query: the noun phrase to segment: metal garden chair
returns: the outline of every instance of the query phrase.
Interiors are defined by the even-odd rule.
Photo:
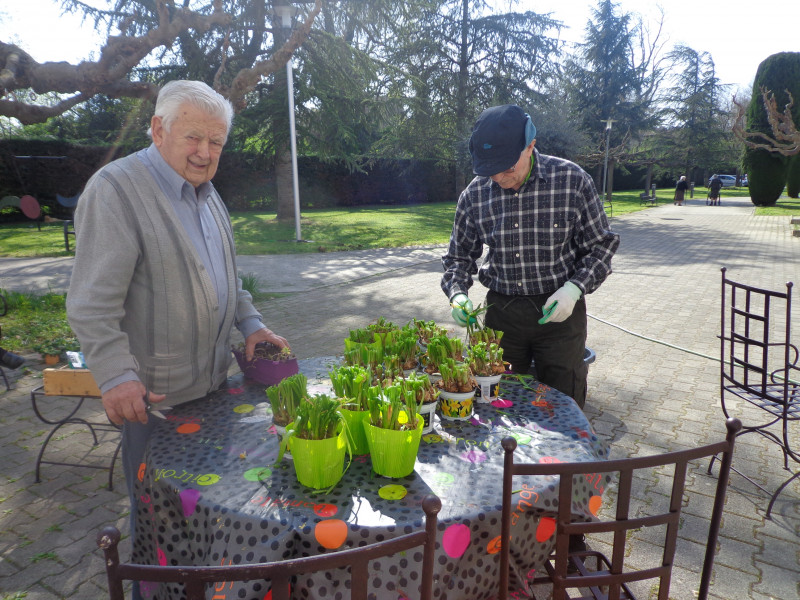
[[[185,583],[187,600],[205,600],[207,587],[216,583],[235,581],[270,580],[272,600],[290,600],[289,584],[294,575],[350,567],[352,600],[368,600],[368,566],[372,560],[423,546],[423,567],[420,580],[420,599],[432,600],[434,557],[437,528],[437,515],[441,508],[440,498],[429,494],[421,501],[426,517],[425,529],[365,546],[320,555],[267,563],[224,566],[160,566],[120,563],[117,547],[121,533],[114,527],[107,527],[100,531],[97,539],[98,545],[104,552],[111,600],[124,600],[123,580]]]
[[[766,514],[769,519],[777,497],[791,482],[800,476],[800,469],[793,472],[789,467],[789,461],[800,465],[800,453],[792,444],[792,438],[797,439],[797,432],[792,432],[791,427],[800,421],[800,368],[798,364],[798,348],[790,342],[791,328],[791,302],[792,282],[787,282],[785,292],[772,291],[735,282],[726,277],[726,269],[722,267],[721,316],[721,370],[721,406],[726,417],[737,416],[744,424],[740,435],[755,433],[780,447],[783,458],[783,468],[791,474],[771,495]],[[734,471],[763,491],[771,492],[735,467]],[[707,469],[712,470],[714,458]]]
[[[726,422],[727,432],[725,440],[696,448],[657,455],[604,461],[530,464],[514,463],[515,439],[506,437],[502,442],[505,453],[501,534],[500,600],[506,600],[509,593],[510,536],[513,501],[512,481],[515,476],[545,476],[559,479],[553,483],[558,487],[558,505],[554,507],[556,527],[555,553],[545,565],[546,574],[534,577],[530,583],[552,586],[552,600],[628,600],[636,598],[627,585],[632,582],[653,579],[659,579],[658,600],[667,600],[681,519],[684,490],[689,461],[721,454],[721,464],[705,547],[705,555],[697,598],[705,600],[708,594],[735,439],[742,425],[736,418]],[[589,522],[574,522],[571,514],[574,478],[581,478],[590,473],[618,474],[618,488],[613,517]],[[650,527],[661,527],[648,536],[652,539],[657,537],[663,551],[660,563],[646,568],[631,569],[627,561],[629,536],[637,530]],[[572,534],[613,534],[611,559],[597,550],[569,551],[569,539]],[[667,501],[663,511],[654,506],[634,507],[632,501],[633,489],[642,476],[648,482],[658,481],[658,494],[663,494]],[[582,595],[571,595],[571,589]],[[639,510],[648,514],[639,517]]]

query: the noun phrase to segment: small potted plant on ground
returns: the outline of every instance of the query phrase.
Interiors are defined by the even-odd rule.
[[[74,338],[70,339],[62,336],[55,336],[33,345],[32,349],[42,355],[45,364],[52,365],[59,363],[62,353],[71,350],[78,350],[78,343]]]
[[[379,387],[372,385],[373,375],[370,369],[357,365],[350,366],[346,365],[334,369],[329,372],[331,383],[335,394],[342,402],[341,412],[347,424],[347,430],[353,454],[358,455],[368,454],[369,450],[363,427],[363,422],[368,410],[368,403],[370,398],[379,396],[381,391]]]
[[[442,417],[451,420],[464,420],[470,418],[473,412],[473,403],[475,394],[476,382],[472,375],[468,363],[458,363],[449,357],[439,365],[441,379],[433,384],[440,389],[439,409]]]
[[[345,422],[340,411],[341,401],[323,394],[317,394],[302,401],[298,407],[295,420],[286,427],[286,435],[282,441],[278,461],[282,458],[287,448],[291,450],[297,479],[301,484],[314,489],[330,491],[342,477],[343,473],[345,452],[350,452]]]
[[[418,415],[418,404],[414,390],[406,388],[404,380],[383,389],[383,395],[369,399],[369,412],[364,421],[364,428],[369,446],[373,469],[377,474],[395,478],[407,476],[413,471],[425,421]]]
[[[274,385],[289,376],[298,373],[299,367],[296,355],[287,347],[282,348],[268,342],[259,342],[255,348],[253,358],[250,362],[246,359],[244,342],[232,347],[231,349],[244,376],[268,386]]]
[[[476,342],[467,349],[467,362],[480,389],[479,402],[489,403],[496,398],[500,380],[506,368],[506,363],[502,360],[503,350],[495,343]]]
[[[307,378],[302,372],[287,377],[275,385],[268,387],[265,391],[270,403],[273,414],[273,424],[279,434],[283,434],[287,425],[295,419],[297,409],[301,402],[307,395]]]

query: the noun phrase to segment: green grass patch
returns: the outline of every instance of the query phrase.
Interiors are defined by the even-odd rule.
[[[454,202],[392,207],[369,207],[322,209],[304,209],[301,214],[301,238],[305,241],[298,242],[294,221],[283,223],[277,221],[274,213],[235,212],[231,214],[238,254],[244,255],[263,254],[289,254],[325,252],[420,245],[437,245],[447,243],[451,231],[455,208]]]
[[[61,341],[66,349],[75,350],[79,349],[79,343],[67,322],[65,302],[67,297],[63,294],[49,293],[40,295],[31,293],[23,293],[0,290],[5,297],[8,305],[7,313],[2,319],[3,336],[2,341],[3,348],[12,352],[29,351],[38,347],[45,342],[57,340]]]
[[[268,255],[327,252],[421,245],[445,245],[449,240],[455,209],[455,201],[414,205],[303,209],[301,216],[301,241],[297,242],[297,234],[294,220],[278,223],[275,213],[261,212],[231,212],[237,251],[240,255]],[[61,256],[72,255],[64,250],[63,229],[60,223],[42,224],[41,232],[31,223],[0,224],[0,256],[10,257]],[[641,203],[639,197],[640,190],[614,191],[611,206],[606,205],[606,210],[613,218],[651,208]],[[672,202],[674,190],[669,188],[657,190],[658,204]],[[749,196],[747,188],[725,188],[722,197]],[[696,188],[695,198],[706,198],[707,188]]]
[[[55,561],[59,559],[58,555],[53,552],[41,552],[31,557],[31,562],[35,563],[44,560],[53,560]]]
[[[800,216],[800,199],[790,198],[786,196],[782,196],[775,205],[767,207],[760,206],[756,208],[755,214],[758,216]]]
[[[63,224],[59,222],[41,224],[41,230],[38,229],[36,224],[31,222],[20,222],[0,224],[0,256],[7,257],[46,257],[71,256],[72,252],[66,252],[63,231]],[[70,241],[71,248],[74,244],[74,236]]]

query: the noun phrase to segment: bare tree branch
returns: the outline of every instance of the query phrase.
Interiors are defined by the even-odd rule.
[[[241,110],[245,105],[244,95],[256,86],[262,78],[276,71],[288,62],[293,54],[309,36],[314,20],[321,10],[322,6],[322,0],[316,0],[314,7],[307,17],[304,23],[293,32],[289,40],[268,59],[263,61],[258,61],[253,67],[241,69],[234,78],[230,86],[218,90],[229,99],[237,110]]]
[[[794,104],[794,100],[790,92],[786,90],[789,100],[781,113],[778,109],[774,93],[762,86],[760,90],[770,126],[772,130],[772,136],[758,131],[746,131],[744,127],[744,119],[746,107],[734,97],[733,101],[737,108],[737,114],[733,127],[734,134],[750,148],[762,149],[785,156],[790,156],[800,153],[800,134],[790,112]]]
[[[65,62],[50,62],[40,63],[16,45],[0,41],[0,116],[14,117],[24,124],[43,122],[100,93],[113,97],[155,98],[160,87],[151,83],[131,81],[128,77],[134,68],[152,51],[161,47],[170,48],[180,35],[191,30],[194,35],[204,34],[213,28],[227,30],[233,25],[234,16],[224,11],[222,0],[213,0],[211,14],[204,14],[176,5],[170,0],[156,0],[157,26],[141,36],[125,35],[109,36],[96,62],[84,61],[76,65]],[[228,63],[224,56],[214,80],[215,88],[231,100],[238,111],[245,106],[245,96],[264,77],[279,70],[308,37],[315,18],[322,8],[322,0],[316,0],[314,7],[301,26],[294,31],[289,40],[268,59],[240,69],[229,86],[222,85],[222,72]],[[28,95],[28,89],[40,95],[49,92],[73,95],[52,105],[47,105]],[[222,43],[223,53],[228,49],[228,43]],[[120,31],[126,31],[123,23]],[[25,94],[15,93],[24,90]]]

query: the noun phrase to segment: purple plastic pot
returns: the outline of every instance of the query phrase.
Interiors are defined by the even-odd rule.
[[[299,372],[298,362],[296,358],[283,361],[274,361],[266,359],[255,358],[251,361],[246,360],[244,353],[233,349],[232,351],[242,372],[246,378],[253,380],[268,386],[276,385],[285,378]]]

